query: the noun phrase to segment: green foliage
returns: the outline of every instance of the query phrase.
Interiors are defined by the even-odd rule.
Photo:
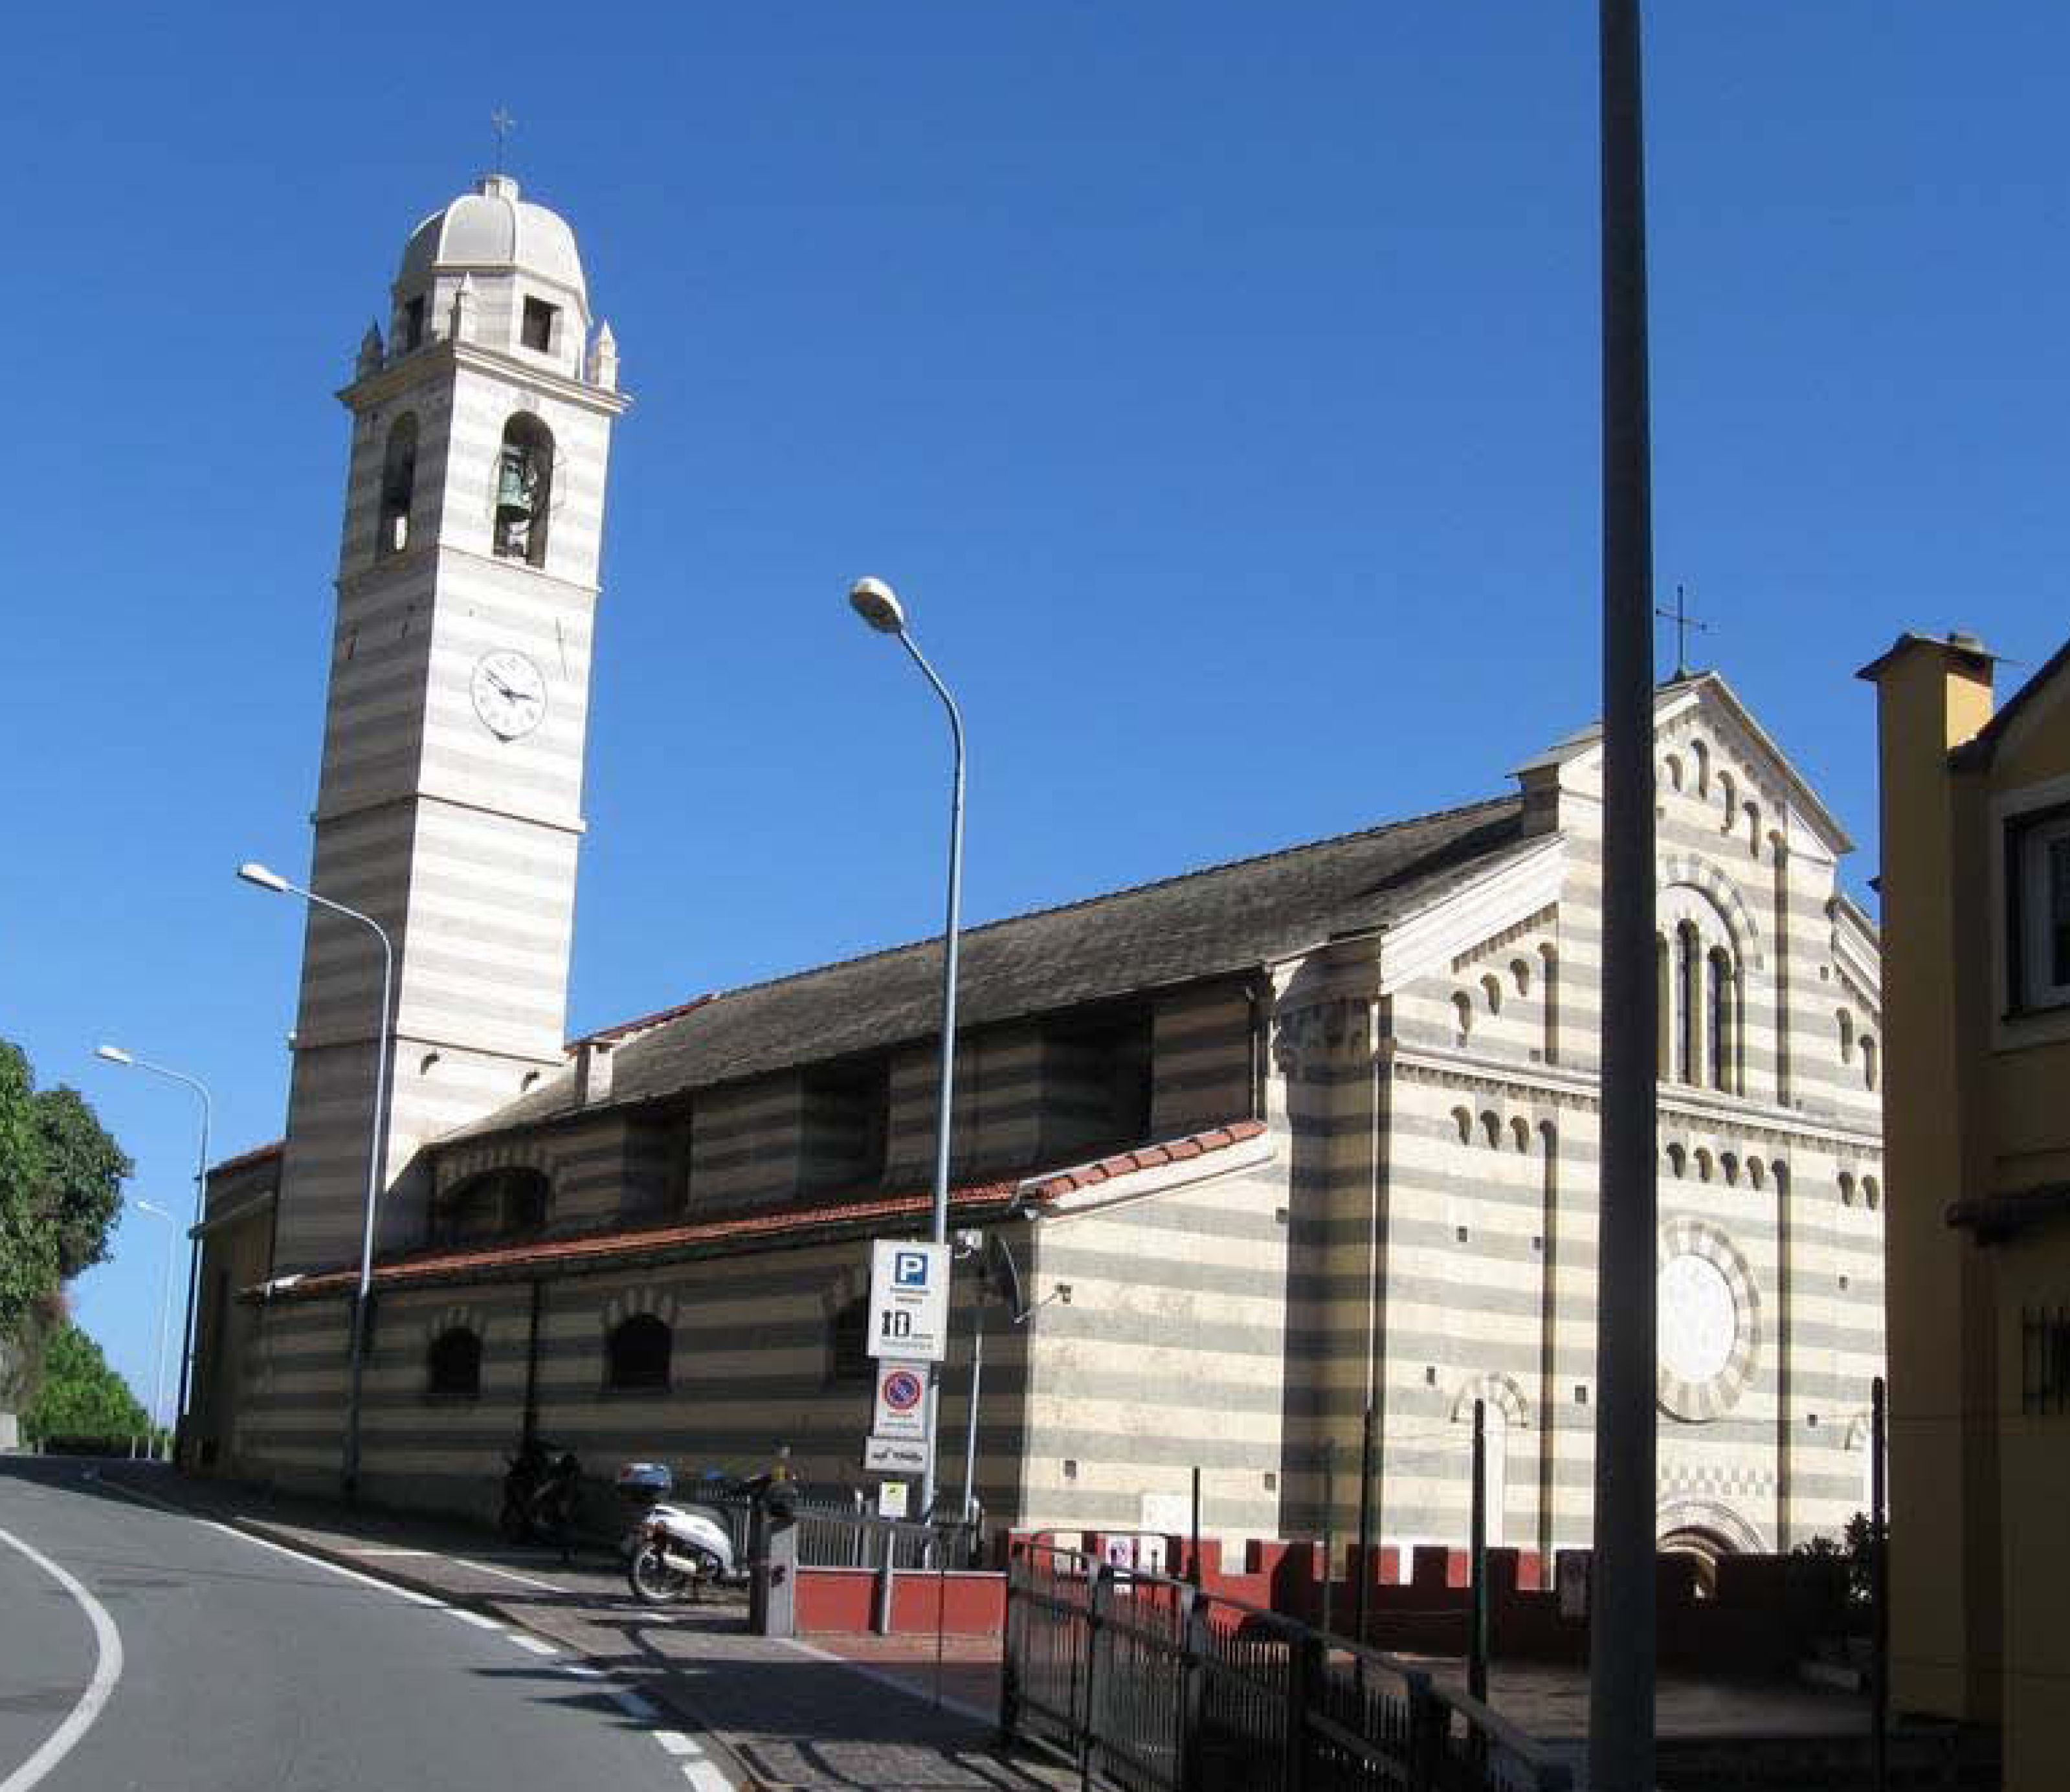
[[[60,1274],[67,1281],[108,1257],[108,1239],[120,1207],[122,1181],[133,1173],[134,1164],[101,1125],[92,1108],[76,1089],[62,1086],[40,1090],[34,1096],[44,1156],[47,1197],[56,1233]]]
[[[18,1401],[33,1388],[45,1335],[62,1310],[53,1305],[64,1281],[107,1257],[108,1238],[120,1206],[121,1183],[134,1167],[79,1092],[63,1086],[37,1091],[30,1062],[18,1045],[0,1040],[0,1393]]]
[[[1865,1609],[1874,1595],[1874,1541],[1871,1520],[1866,1513],[1858,1511],[1847,1521],[1843,1541],[1821,1534],[1795,1547],[1790,1553],[1796,1557],[1839,1562],[1844,1565],[1847,1602],[1851,1608]]]
[[[0,1041],[0,1340],[20,1336],[36,1303],[59,1285],[59,1234],[43,1200],[48,1168],[28,1062],[18,1047]]]
[[[148,1415],[123,1381],[107,1363],[98,1344],[68,1320],[58,1328],[47,1343],[42,1386],[22,1417],[24,1434],[37,1441],[51,1438],[118,1438],[142,1435],[150,1429]]]

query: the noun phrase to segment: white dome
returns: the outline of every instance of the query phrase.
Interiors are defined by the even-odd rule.
[[[572,289],[586,303],[586,286],[573,233],[566,222],[550,209],[520,199],[518,183],[505,175],[485,177],[474,192],[460,196],[417,226],[405,247],[397,280],[399,288],[408,288],[427,278],[435,270],[518,269]]]

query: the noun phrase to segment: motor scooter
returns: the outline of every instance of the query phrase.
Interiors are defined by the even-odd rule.
[[[707,1506],[670,1502],[673,1479],[664,1465],[631,1463],[620,1471],[616,1482],[621,1497],[644,1504],[627,1541],[628,1588],[643,1604],[659,1606],[697,1598],[704,1583],[734,1579],[737,1572],[734,1545],[722,1517]]]

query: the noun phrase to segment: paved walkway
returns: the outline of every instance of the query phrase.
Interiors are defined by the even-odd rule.
[[[940,1707],[934,1704],[931,1643],[925,1661],[887,1659],[874,1639],[820,1639],[815,1647],[747,1634],[738,1599],[655,1610],[632,1602],[616,1565],[581,1557],[563,1568],[550,1553],[510,1550],[467,1526],[273,1495],[177,1474],[160,1465],[108,1462],[87,1467],[105,1481],[256,1535],[477,1610],[579,1653],[596,1668],[661,1701],[726,1752],[740,1786],[785,1792],[1051,1792],[1077,1784],[1077,1774],[1045,1756],[999,1750],[989,1712],[996,1701],[996,1654],[947,1663]]]

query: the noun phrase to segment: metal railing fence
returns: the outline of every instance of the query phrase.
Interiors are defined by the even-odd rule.
[[[1173,1577],[1111,1565],[1080,1552],[1032,1540],[1017,1544],[1008,1561],[1001,1723],[1004,1733],[1045,1741],[1070,1753],[1089,1786],[1095,1778],[1133,1792],[1569,1792],[1572,1770],[1481,1702],[1437,1689],[1428,1674],[1396,1658]]]

